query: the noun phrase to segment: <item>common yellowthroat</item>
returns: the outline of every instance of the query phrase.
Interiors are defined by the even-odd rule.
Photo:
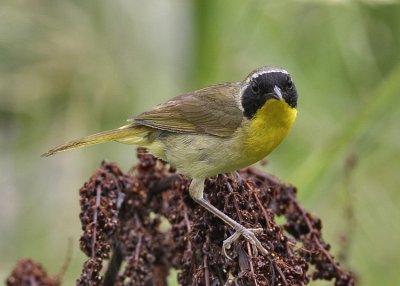
[[[226,250],[237,239],[242,236],[251,243],[254,252],[269,253],[254,235],[263,229],[247,229],[213,206],[203,196],[205,178],[222,173],[231,172],[250,165],[260,160],[270,153],[288,134],[296,118],[298,94],[290,75],[286,70],[273,67],[261,67],[251,72],[244,81],[218,84],[175,97],[164,103],[156,106],[152,109],[128,120],[130,123],[119,128],[102,132],[69,142],[54,148],[41,156],[48,156],[70,149],[111,141],[143,146],[153,155],[166,161],[177,168],[178,172],[188,175],[192,180],[189,190],[191,197],[199,204],[235,229],[235,233],[223,242],[223,252],[228,257]]]

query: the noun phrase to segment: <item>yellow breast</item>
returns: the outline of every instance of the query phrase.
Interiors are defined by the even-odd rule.
[[[297,114],[297,109],[289,106],[285,101],[271,100],[267,100],[263,107],[259,109],[255,115],[250,121],[245,131],[244,154],[253,162],[259,161],[270,153],[274,148],[280,144],[282,140],[286,137],[294,122]]]

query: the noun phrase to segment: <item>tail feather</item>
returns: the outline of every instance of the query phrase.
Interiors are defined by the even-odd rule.
[[[74,140],[58,146],[52,149],[41,155],[41,157],[47,157],[57,153],[71,149],[79,148],[91,145],[98,144],[111,141],[117,141],[122,143],[133,144],[138,144],[143,138],[147,133],[145,128],[136,125],[130,124],[119,128],[98,133],[84,137],[80,139]]]

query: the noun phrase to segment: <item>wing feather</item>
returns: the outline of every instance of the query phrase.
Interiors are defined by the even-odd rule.
[[[136,123],[158,129],[181,133],[189,133],[193,134],[198,133],[209,134],[223,137],[230,136],[240,125],[243,119],[243,115],[236,102],[235,96],[239,91],[240,83],[225,83],[178,96],[162,104],[155,107],[151,110],[143,113],[128,120]]]

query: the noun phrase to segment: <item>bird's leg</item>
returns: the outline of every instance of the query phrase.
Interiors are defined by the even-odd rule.
[[[254,255],[259,251],[264,255],[268,255],[268,252],[262,245],[260,241],[256,238],[255,234],[262,232],[262,228],[254,229],[248,229],[243,226],[234,220],[212,205],[206,200],[203,197],[204,179],[196,179],[198,178],[192,180],[189,190],[190,196],[199,204],[207,210],[213,214],[218,217],[231,227],[235,229],[235,233],[223,242],[223,251],[225,255],[228,259],[232,259],[227,255],[226,249],[230,248],[233,242],[234,242],[241,236],[251,243]]]

